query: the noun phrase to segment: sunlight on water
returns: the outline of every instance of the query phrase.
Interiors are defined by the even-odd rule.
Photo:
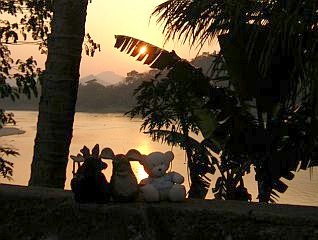
[[[148,141],[145,139],[141,139],[141,141],[137,148],[140,153],[143,154],[149,154],[151,151],[151,147],[149,141]]]
[[[153,151],[160,151],[165,152],[171,150],[171,147],[156,142],[152,142],[150,138],[139,131],[141,121],[132,120],[119,114],[99,114],[77,113],[75,117],[73,136],[72,142],[70,148],[70,154],[76,155],[84,145],[92,149],[97,142],[101,148],[108,147],[112,148],[115,154],[124,153],[133,148],[138,150],[143,154],[148,154]],[[27,185],[29,179],[33,150],[34,141],[36,130],[37,112],[19,111],[14,111],[17,122],[17,127],[25,131],[25,134],[0,137],[1,145],[13,147],[19,151],[20,156],[10,158],[14,163],[14,180],[11,184]],[[310,180],[309,171],[296,172],[294,181],[285,181],[289,187],[286,193],[280,195],[279,203],[310,205],[318,206],[318,168],[314,168],[313,173]],[[184,151],[174,147],[173,151],[175,158],[172,164],[172,170],[180,173],[184,176],[186,181],[185,186],[189,189],[187,170]],[[253,201],[257,201],[257,186],[252,173],[245,177],[246,186],[253,197]],[[142,165],[137,162],[132,162],[132,167],[138,181],[147,177]],[[70,159],[67,169],[67,179],[65,185],[65,189],[70,189],[70,181],[72,177],[72,162]],[[108,167],[104,172],[109,181],[112,173],[112,165],[111,160],[106,160]],[[218,175],[210,176],[213,186]],[[211,188],[208,194],[208,198],[212,198]],[[9,183],[6,180],[0,179],[1,182]]]
[[[138,162],[131,162],[131,165],[134,172],[136,176],[138,182],[139,182],[143,179],[148,177],[148,175],[144,170],[143,166]]]

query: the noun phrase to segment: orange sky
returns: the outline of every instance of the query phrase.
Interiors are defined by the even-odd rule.
[[[165,0],[93,0],[88,7],[88,12],[86,24],[86,31],[93,37],[94,41],[101,44],[101,52],[98,52],[93,58],[83,55],[80,72],[82,77],[91,74],[97,74],[104,71],[112,71],[118,74],[125,76],[128,71],[135,70],[140,72],[147,71],[149,68],[141,63],[136,61],[131,57],[121,52],[113,47],[115,40],[114,36],[115,34],[132,36],[169,50],[174,49],[178,55],[189,60],[196,56],[198,50],[192,49],[190,52],[188,44],[183,46],[181,44],[170,42],[163,46],[164,41],[161,27],[155,23],[155,19],[152,19],[149,24],[149,18],[151,13],[156,6]],[[10,48],[16,57],[25,58],[31,55],[35,56],[40,66],[43,68],[46,56],[39,54],[35,46],[26,46]],[[211,52],[218,47],[214,45],[212,46],[206,46],[201,50]]]

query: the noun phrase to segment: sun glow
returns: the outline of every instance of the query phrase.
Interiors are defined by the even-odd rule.
[[[137,179],[138,183],[143,179],[148,177],[148,175],[145,171],[142,165],[138,162],[132,161],[131,164],[132,169],[135,174],[135,175]]]
[[[144,46],[140,48],[139,53],[141,54],[145,54],[147,52],[147,48],[148,47]]]
[[[132,169],[136,176],[138,182],[139,182],[143,179],[148,177],[148,174],[144,171],[144,167],[138,162],[134,161],[131,162]],[[147,139],[143,139],[138,145],[136,148],[141,154],[148,154],[154,150],[151,147],[151,145]]]

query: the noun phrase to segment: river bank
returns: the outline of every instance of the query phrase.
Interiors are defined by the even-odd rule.
[[[20,240],[25,239],[59,240],[66,239],[70,240],[125,239],[137,240],[150,239],[224,239],[228,240],[237,239],[288,239],[295,240],[306,239],[311,240],[318,239],[318,207],[311,207],[290,205],[250,203],[234,201],[200,200],[187,200],[182,203],[173,203],[165,202],[149,204],[141,202],[121,204],[117,203],[99,204],[78,204],[74,202],[72,192],[58,189],[36,188],[0,184],[0,239]]]

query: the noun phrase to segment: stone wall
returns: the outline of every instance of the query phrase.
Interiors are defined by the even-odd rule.
[[[228,201],[204,200],[188,200],[183,203],[170,203],[166,202],[149,204],[141,202],[124,204],[112,203],[102,205],[88,204],[77,204],[73,201],[71,192],[57,189],[31,188],[26,187],[0,184],[0,240],[64,240],[105,239],[110,240],[129,239],[133,240],[152,239],[180,239],[184,240],[217,239],[233,240],[238,239],[298,239],[318,240],[318,207],[313,207],[282,205],[273,205]]]

